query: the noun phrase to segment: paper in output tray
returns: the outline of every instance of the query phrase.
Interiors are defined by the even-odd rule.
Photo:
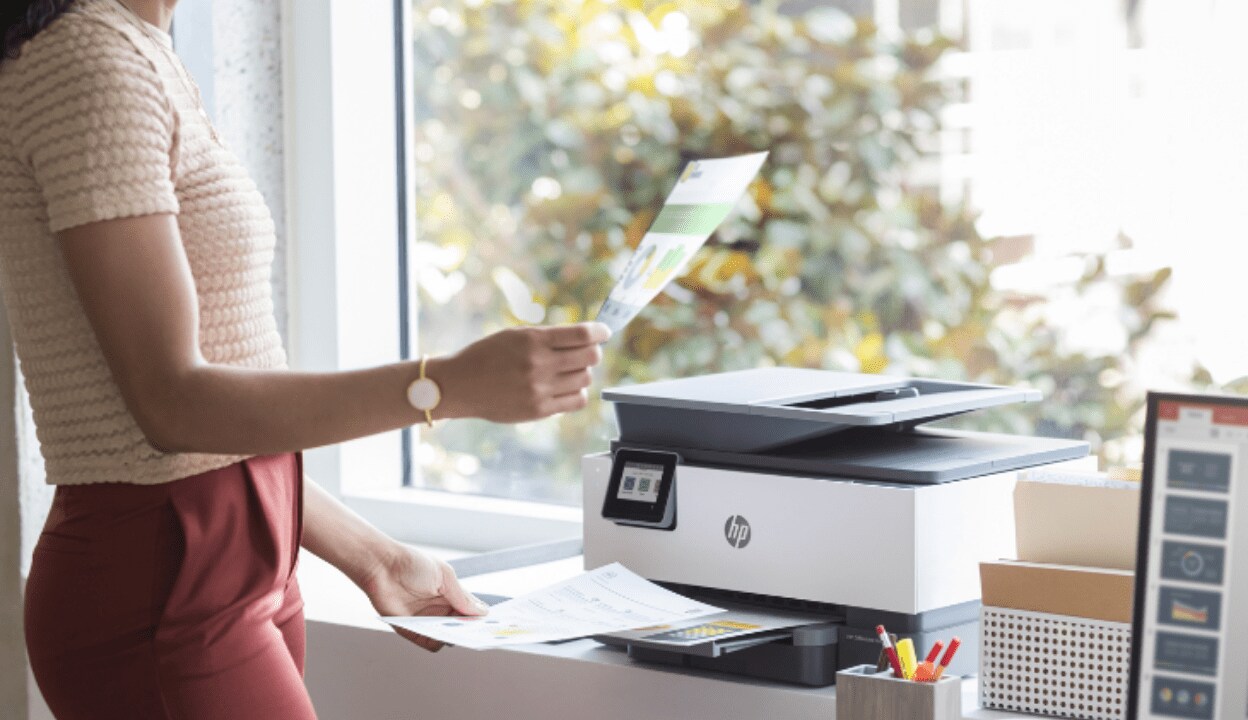
[[[638,647],[704,657],[714,657],[791,637],[794,629],[803,626],[829,622],[831,618],[800,614],[764,611],[751,609],[740,609],[709,616],[692,621],[595,636],[597,640],[609,645]]]

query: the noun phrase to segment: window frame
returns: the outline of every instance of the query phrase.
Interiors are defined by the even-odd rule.
[[[412,169],[401,150],[411,134],[410,113],[399,112],[412,97],[409,20],[405,1],[343,4],[325,0],[283,0],[283,77],[286,156],[286,214],[290,231],[287,255],[290,365],[297,369],[326,371],[363,367],[400,361],[406,351],[404,338],[416,338],[414,298],[402,289],[399,272],[377,274],[376,267],[398,267],[410,258],[402,249],[412,238],[410,189],[403,179]],[[306,474],[385,532],[401,541],[483,551],[562,539],[581,535],[581,509],[537,502],[402,487],[405,432],[397,431],[305,452]],[[402,327],[401,299],[407,303],[409,326]]]

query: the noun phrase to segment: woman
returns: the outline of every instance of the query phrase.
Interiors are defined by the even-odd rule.
[[[49,481],[57,486],[52,509],[37,547],[26,591],[26,637],[32,669],[57,718],[314,718],[302,679],[304,630],[299,590],[293,573],[300,545],[338,567],[364,591],[380,614],[482,614],[486,608],[461,587],[446,564],[384,536],[301,475],[301,450],[440,419],[471,417],[514,423],[581,409],[608,330],[596,324],[508,330],[486,338],[453,355],[351,372],[309,373],[288,371],[273,315],[269,281],[274,241],[271,215],[247,174],[218,141],[193,84],[173,53],[167,30],[176,0],[27,0],[5,5],[0,60],[0,280],[33,410]]]

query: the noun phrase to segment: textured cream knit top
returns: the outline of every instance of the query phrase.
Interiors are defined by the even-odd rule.
[[[180,63],[173,56],[169,37],[131,15],[114,0],[82,0],[23,46],[20,58],[0,61],[0,286],[29,395],[49,484],[112,483],[158,484],[224,466],[246,457],[163,452],[150,445],[126,408],[72,286],[54,233],[96,221],[152,214],[175,214],[199,298],[201,352],[208,362],[256,368],[284,368],[285,356],[274,318],[270,279],[275,242],[273,221],[263,199],[239,161],[216,140]]]

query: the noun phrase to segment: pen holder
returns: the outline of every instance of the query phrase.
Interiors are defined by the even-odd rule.
[[[962,720],[961,698],[962,692],[960,676],[945,676],[936,682],[916,682],[895,678],[890,671],[877,672],[874,665],[859,665],[838,672],[836,686],[836,720]]]

